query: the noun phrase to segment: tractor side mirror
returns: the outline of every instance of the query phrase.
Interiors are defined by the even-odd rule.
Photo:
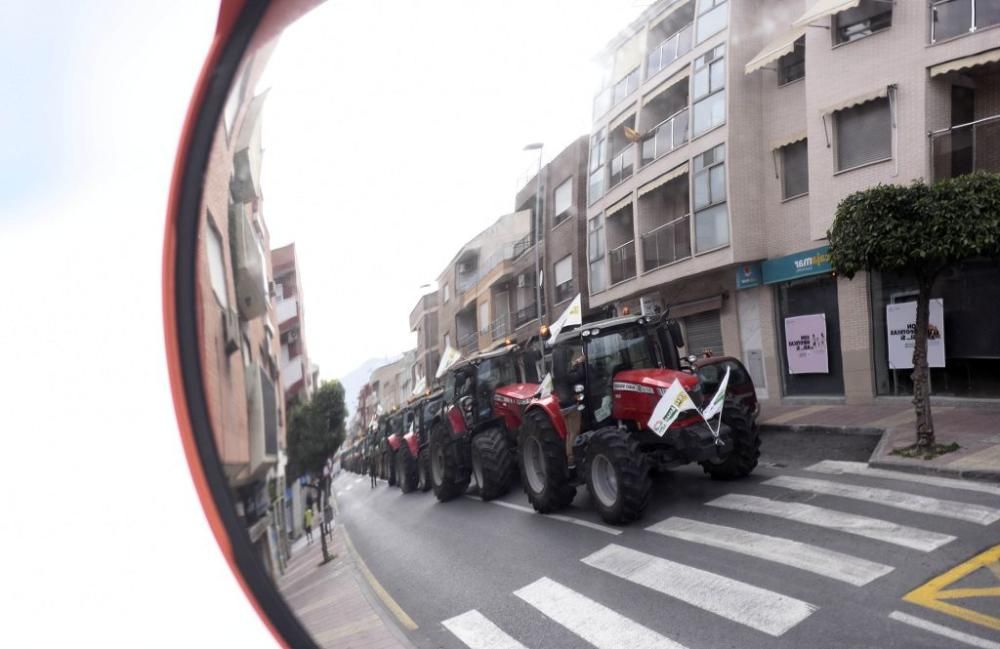
[[[679,348],[684,346],[684,337],[679,323],[675,320],[668,320],[666,324],[667,330],[669,333],[672,341],[675,346]]]

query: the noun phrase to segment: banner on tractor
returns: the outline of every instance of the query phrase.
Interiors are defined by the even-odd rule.
[[[679,381],[676,378],[658,402],[647,424],[653,432],[662,437],[671,425],[683,411],[692,410],[699,411],[697,407]]]
[[[726,372],[715,395],[710,402],[701,413],[706,422],[713,417],[721,412],[724,405],[726,392],[731,368],[727,367]]]
[[[436,373],[435,378],[440,378],[444,375],[448,368],[456,363],[461,356],[461,353],[457,350],[448,345],[445,349],[443,353]]]
[[[543,379],[540,386],[540,397],[545,398],[552,394],[553,386],[553,381],[551,373],[547,373]]]
[[[420,395],[425,391],[426,387],[426,379],[422,376],[416,383],[411,395]]]
[[[574,325],[578,326],[582,324],[582,310],[581,295],[578,294],[559,318],[549,328],[550,333],[549,344],[551,345],[560,332],[563,327]]]

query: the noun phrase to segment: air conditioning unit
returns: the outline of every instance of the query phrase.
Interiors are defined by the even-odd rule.
[[[249,321],[266,314],[268,302],[268,285],[266,256],[259,240],[248,223],[241,205],[233,204],[230,210],[230,239],[234,269],[234,275],[239,313],[244,319]]]
[[[231,309],[225,309],[222,313],[222,328],[225,352],[228,356],[239,350],[240,342],[240,330],[238,314]]]

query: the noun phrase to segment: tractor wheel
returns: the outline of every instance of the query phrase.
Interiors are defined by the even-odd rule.
[[[629,432],[615,428],[605,428],[594,433],[588,445],[585,462],[587,484],[593,503],[605,522],[613,524],[624,524],[637,520],[649,502],[652,484],[647,460],[640,450],[638,443]]]
[[[575,497],[576,490],[569,480],[568,466],[563,441],[556,432],[547,414],[540,410],[533,410],[528,412],[525,418],[518,444],[522,485],[534,509],[541,513],[550,513],[568,506]]]
[[[422,448],[418,455],[418,482],[417,489],[422,492],[426,492],[432,488],[432,482],[430,474],[430,452],[429,448]]]
[[[750,414],[743,409],[727,405],[723,408],[722,421],[730,427],[732,431],[733,450],[724,459],[713,461],[706,461],[700,463],[706,473],[716,480],[731,480],[741,478],[750,474],[758,463],[760,443],[759,431]]]
[[[415,490],[418,484],[418,467],[417,458],[414,458],[408,447],[404,445],[396,451],[396,471],[397,481],[403,493],[409,493]]]
[[[476,482],[479,486],[481,498],[486,501],[502,496],[508,491],[514,475],[514,459],[511,453],[509,444],[503,429],[493,428],[480,433],[473,439],[471,447],[471,457],[472,469]]]
[[[396,479],[395,464],[394,466],[392,451],[387,450],[383,452],[383,469],[387,482],[390,487],[396,485]]]
[[[466,460],[468,453],[468,442],[463,438],[457,438],[452,435],[446,424],[442,423],[431,433],[430,455],[431,475],[434,492],[439,501],[446,502],[464,494],[469,485],[471,473]]]

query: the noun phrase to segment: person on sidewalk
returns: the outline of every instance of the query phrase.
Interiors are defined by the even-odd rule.
[[[374,489],[377,483],[377,478],[376,474],[377,468],[377,463],[376,458],[374,454],[371,454],[369,462],[369,469],[371,477],[371,488]]]
[[[304,514],[304,527],[307,539],[307,545],[311,545],[313,541],[312,533],[313,511],[311,507],[306,507]]]

